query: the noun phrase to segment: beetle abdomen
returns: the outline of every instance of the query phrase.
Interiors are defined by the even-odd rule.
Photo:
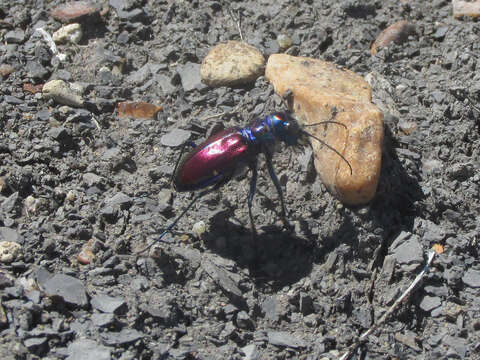
[[[243,137],[238,128],[231,128],[215,134],[199,145],[190,153],[186,156],[180,164],[174,176],[174,186],[177,191],[194,191],[215,184],[232,175],[236,168],[248,158],[249,152],[249,147],[246,139]]]

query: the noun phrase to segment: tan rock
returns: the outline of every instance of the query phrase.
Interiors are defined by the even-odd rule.
[[[14,72],[15,70],[11,65],[7,64],[1,64],[0,67],[0,74],[3,78],[7,78],[10,74]]]
[[[480,17],[480,1],[470,2],[459,0],[454,0],[452,1],[453,9],[453,14],[454,18],[458,18],[466,16],[476,18]]]
[[[81,25],[77,23],[74,23],[63,26],[55,32],[53,33],[52,38],[54,42],[58,44],[73,43],[78,44],[81,40],[83,35],[83,31]]]
[[[317,172],[329,191],[346,204],[355,205],[364,204],[371,200],[375,194],[380,173],[383,135],[383,114],[371,101],[371,88],[363,78],[350,71],[337,68],[334,64],[310,58],[289,56],[284,54],[276,54],[269,57],[266,69],[266,77],[273,85],[277,93],[282,97],[289,89],[293,94],[293,104],[290,104],[300,124],[306,125],[331,120],[344,124],[346,128],[336,124],[332,124],[310,127],[305,129],[335,149],[345,157],[352,167],[353,175],[345,161],[334,152],[315,140],[311,139]]]
[[[18,243],[9,241],[0,241],[0,263],[10,263],[15,261],[21,257],[21,247]]]
[[[77,257],[77,261],[81,264],[83,265],[87,265],[93,263],[95,259],[95,256],[93,252],[93,239],[90,239],[88,242],[83,245],[81,250]]]
[[[56,102],[60,104],[76,107],[82,107],[84,102],[81,96],[75,90],[71,85],[62,80],[52,80],[44,84],[42,91],[45,98],[52,98]]]
[[[402,43],[406,41],[410,35],[415,35],[416,31],[415,25],[407,21],[403,20],[395,23],[389,26],[381,32],[377,38],[374,42],[371,47],[371,55],[376,55],[377,51],[383,47],[387,46],[393,42],[398,43]]]
[[[157,113],[163,109],[162,107],[150,103],[142,102],[132,102],[126,101],[124,102],[119,102],[116,107],[119,117],[124,118],[131,117],[135,119],[149,119],[154,118]]]
[[[259,50],[252,46],[244,42],[234,41],[229,42],[215,46],[207,55],[202,63],[201,70],[202,81],[206,84],[213,87],[226,86],[232,86],[249,83],[254,81],[263,74],[265,63],[265,58]]]

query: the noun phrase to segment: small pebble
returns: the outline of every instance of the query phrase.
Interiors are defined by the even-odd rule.
[[[279,34],[277,38],[277,42],[280,48],[280,50],[284,51],[291,47],[293,43],[292,39],[287,35],[283,34]]]
[[[0,241],[0,263],[10,263],[16,261],[20,258],[21,254],[21,245],[15,242],[7,241]]]
[[[468,286],[472,288],[480,288],[480,270],[473,269],[469,269],[464,275],[462,278],[463,283]]]
[[[56,6],[51,12],[52,17],[62,22],[71,22],[80,19],[84,17],[93,15],[100,12],[100,8],[92,3],[87,1],[72,1]]]
[[[69,202],[74,202],[76,198],[76,194],[74,190],[69,190],[66,195],[65,199]]]
[[[94,260],[95,256],[92,250],[93,244],[93,239],[90,239],[87,243],[82,246],[82,250],[80,252],[77,256],[77,260],[80,264],[85,265],[91,264]]]
[[[467,17],[477,18],[480,17],[480,1],[468,2],[469,1],[457,0],[452,0],[453,10],[453,14],[454,18]]]
[[[403,20],[395,23],[391,25],[381,32],[371,47],[371,55],[376,55],[379,49],[388,46],[391,42],[400,43],[404,42],[409,38],[407,37],[416,33],[415,25],[407,21]]]
[[[6,33],[3,40],[7,43],[12,44],[18,44],[23,43],[23,42],[25,39],[25,32],[22,30],[11,30]]]
[[[81,96],[75,91],[71,88],[69,84],[62,80],[53,80],[44,84],[42,91],[45,98],[49,99],[49,98],[53,99],[57,103],[74,107],[82,107],[84,102]]]
[[[154,118],[157,113],[162,110],[162,106],[156,106],[156,105],[144,102],[131,102],[125,101],[127,102],[119,102],[116,109],[119,117],[124,118],[130,117],[136,119],[149,119]]]
[[[243,42],[235,41],[229,41],[229,42],[215,46],[207,55],[204,59],[201,66],[201,77],[203,82],[208,85],[213,87],[230,86],[252,83],[264,73],[265,59],[262,53],[254,47]]]
[[[206,230],[206,225],[204,221],[200,221],[196,223],[195,223],[192,228],[192,232],[198,237],[200,237]]]
[[[190,138],[191,134],[191,132],[186,130],[180,129],[175,129],[170,132],[162,136],[160,140],[161,144],[165,146],[171,147],[175,147],[179,146],[183,144]]]
[[[71,43],[78,44],[81,40],[83,35],[83,31],[81,25],[77,23],[72,23],[74,24],[69,24],[62,27],[60,29],[53,33],[52,38],[56,44],[60,44]]]
[[[13,67],[11,65],[7,64],[1,64],[0,67],[0,75],[4,78],[8,77],[8,75],[9,75],[15,71]]]

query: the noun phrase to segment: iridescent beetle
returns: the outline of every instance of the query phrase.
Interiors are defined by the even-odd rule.
[[[352,167],[342,154],[320,139],[302,129],[294,118],[287,112],[278,112],[261,119],[255,120],[246,127],[232,127],[219,132],[213,135],[196,147],[177,163],[173,177],[173,184],[176,191],[181,192],[190,192],[201,190],[175,220],[160,234],[159,238],[138,253],[146,251],[157,242],[161,241],[164,235],[171,231],[176,224],[194,204],[198,200],[207,194],[217,190],[232,179],[235,173],[245,166],[249,167],[252,173],[248,198],[248,207],[252,233],[256,233],[252,212],[252,204],[256,189],[258,156],[262,152],[266,159],[267,168],[280,199],[281,207],[281,216],[285,226],[289,227],[283,193],[272,163],[272,145],[279,141],[283,142],[288,146],[300,145],[301,138],[311,137],[319,141],[342,158],[348,165],[352,175]],[[325,121],[307,126],[312,126],[330,123],[340,125],[346,128],[345,124],[333,121]]]

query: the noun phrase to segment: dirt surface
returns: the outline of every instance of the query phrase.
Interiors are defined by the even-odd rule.
[[[454,20],[450,1],[237,1],[228,6],[218,1],[169,1],[109,0],[98,15],[80,19],[85,33],[81,43],[58,46],[67,59],[59,61],[34,29],[40,26],[51,34],[63,25],[49,14],[61,1],[4,1],[0,1],[0,62],[14,69],[0,84],[0,239],[20,244],[22,252],[11,261],[0,264],[0,359],[303,359],[338,358],[397,299],[424,266],[427,253],[434,244],[444,245],[446,252],[437,256],[422,284],[355,353],[354,358],[375,359],[480,358],[480,267],[479,260],[480,76],[477,63],[480,56],[479,22],[469,18]],[[185,137],[198,142],[220,128],[247,124],[253,119],[285,108],[263,76],[250,86],[211,88],[200,83],[200,63],[214,44],[240,37],[229,9],[240,22],[243,39],[267,55],[278,52],[277,35],[286,34],[294,41],[288,53],[327,60],[364,76],[373,84],[374,101],[386,115],[382,172],[375,201],[363,208],[347,208],[330,195],[314,173],[310,148],[306,146],[299,154],[281,145],[274,159],[294,231],[290,233],[281,228],[279,200],[262,162],[253,211],[259,234],[253,241],[248,219],[249,172],[197,203],[152,254],[133,255],[159,236],[188,203],[193,195],[173,192],[169,181],[181,148],[174,145]],[[53,78],[79,84],[85,104],[73,109],[23,90],[24,83],[42,84]],[[384,28],[402,19],[415,25],[415,35],[370,55],[370,45]],[[154,120],[119,118],[114,110],[118,101],[146,101],[163,107]],[[198,221],[205,221],[207,231],[198,238],[191,229]]]

